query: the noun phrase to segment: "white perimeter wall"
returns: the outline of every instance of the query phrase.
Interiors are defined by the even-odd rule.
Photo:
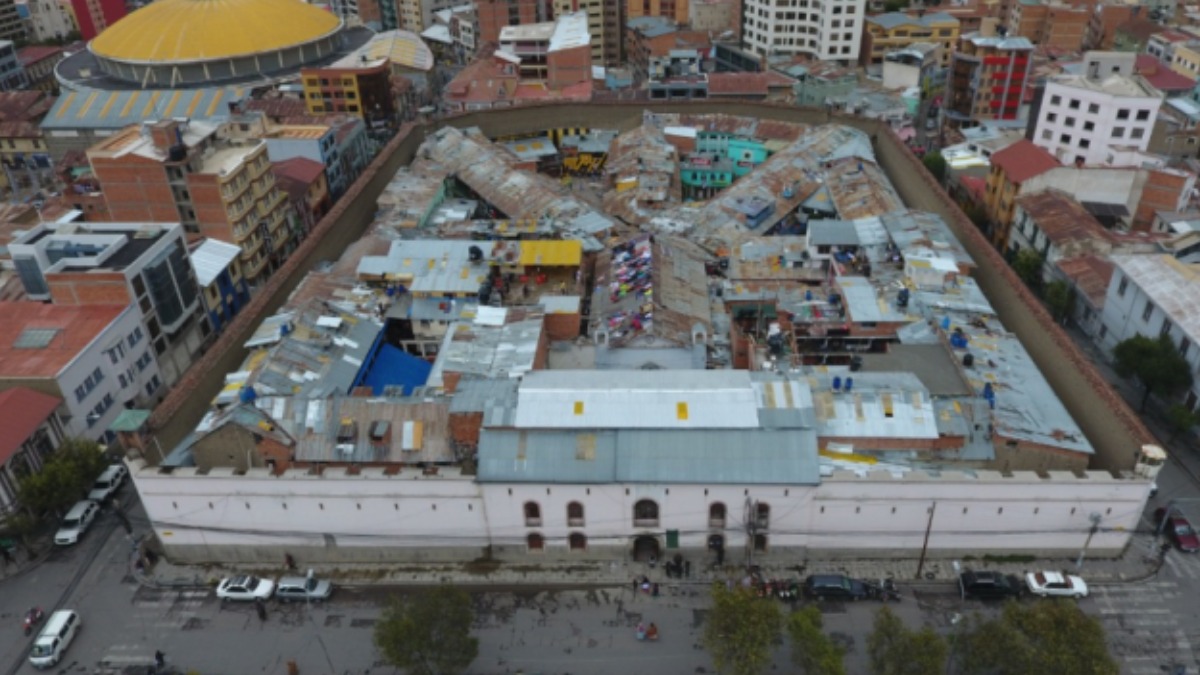
[[[863,477],[840,471],[818,486],[567,485],[481,484],[454,471],[428,477],[413,469],[392,477],[370,469],[357,476],[330,469],[318,478],[295,470],[278,477],[258,469],[243,477],[224,470],[200,476],[191,468],[164,474],[133,461],[133,478],[157,534],[172,555],[191,560],[277,561],[285,550],[304,553],[307,559],[348,560],[456,560],[480,558],[487,546],[497,558],[513,560],[530,555],[549,557],[627,558],[635,535],[653,535],[665,546],[665,530],[678,530],[681,549],[702,550],[711,534],[725,535],[729,561],[738,560],[746,541],[745,514],[748,502],[769,503],[768,549],[761,561],[791,561],[797,556],[910,556],[920,550],[928,528],[931,555],[950,556],[1014,553],[1076,555],[1087,537],[1092,512],[1101,515],[1100,529],[1090,542],[1089,555],[1115,555],[1124,548],[1147,500],[1149,482],[1112,478],[1108,473],[1051,473],[1046,478],[1024,471],[1005,477],[995,472],[910,474],[898,479],[882,471]],[[658,527],[634,527],[633,506],[640,498],[657,501],[660,515]],[[726,528],[709,528],[709,505],[717,500],[727,505]],[[574,500],[584,505],[584,525],[567,526],[567,504]],[[587,551],[567,551],[567,536],[574,532],[587,536]],[[524,503],[538,502],[541,525],[526,525]],[[532,532],[545,537],[546,550],[530,554],[525,543]]]

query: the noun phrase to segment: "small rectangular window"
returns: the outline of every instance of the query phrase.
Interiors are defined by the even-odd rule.
[[[1150,317],[1152,316],[1154,307],[1151,301],[1147,301],[1145,305],[1144,310],[1142,314],[1142,321],[1149,321]]]

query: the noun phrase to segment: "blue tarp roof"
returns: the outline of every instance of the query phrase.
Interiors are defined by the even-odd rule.
[[[432,364],[393,346],[382,343],[369,369],[361,379],[360,386],[371,386],[375,395],[382,395],[384,387],[403,385],[405,395],[411,394],[414,388],[425,385],[432,368]]]

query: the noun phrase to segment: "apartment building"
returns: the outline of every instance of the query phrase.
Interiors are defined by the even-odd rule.
[[[1040,109],[1033,128],[1033,142],[1053,154],[1060,162],[1093,165],[1112,163],[1109,157],[1114,147],[1144,152],[1148,148],[1161,102],[1160,95],[1138,77],[1116,73],[1094,73],[1081,75],[1061,75],[1047,79]]]
[[[1200,40],[1192,40],[1187,42],[1175,44],[1171,51],[1171,58],[1168,63],[1171,70],[1194,80],[1200,75]]]
[[[591,68],[596,50],[595,42],[589,39],[589,28],[593,18],[581,10],[573,13],[562,15],[554,22],[506,27],[501,30],[499,56],[515,59],[516,74],[523,80],[543,81],[549,89],[560,89],[591,79]]]
[[[1059,3],[1047,3],[1040,0],[1018,0],[1012,7],[1008,22],[1010,36],[1024,37],[1039,47],[1072,52],[1082,48],[1088,36],[1091,12],[1087,7],[1076,7]]]
[[[300,221],[302,232],[306,233],[311,231],[329,209],[332,203],[325,165],[302,156],[297,157],[272,163],[272,169],[275,174],[279,188],[286,193]]]
[[[76,223],[40,224],[12,241],[8,247],[29,299],[52,302],[57,305],[128,305],[134,310],[154,351],[166,386],[174,385],[198,355],[212,331],[201,304],[195,269],[188,255],[183,228],[177,223]]]
[[[622,63],[622,45],[625,23],[623,16],[626,0],[554,0],[554,14],[556,18],[575,13],[582,12],[586,13],[586,23],[579,24],[577,29],[589,35],[592,48],[591,58],[593,63],[607,67],[619,67]]]
[[[759,56],[794,54],[807,55],[817,59],[851,62],[859,58],[864,28],[866,0],[791,0],[786,7],[781,8],[778,0],[743,0],[743,47]]]
[[[29,81],[17,52],[14,41],[8,40],[0,40],[0,91],[7,91],[28,88]]]
[[[22,386],[0,391],[0,418],[6,421],[0,432],[0,518],[5,518],[16,513],[19,507],[18,498],[21,478],[30,473],[40,472],[45,462],[66,438],[64,425],[58,411],[63,400]]]
[[[952,56],[948,85],[947,103],[944,109],[947,118],[954,127],[964,123],[993,119],[1013,120],[1018,118],[1026,84],[1031,74],[1033,45],[1028,38],[996,35],[990,25],[985,27],[985,32],[962,36],[958,48]]]
[[[111,442],[114,436],[106,429],[127,408],[150,408],[164,391],[157,361],[135,307],[127,305],[59,305],[20,301],[0,303],[0,313],[7,319],[0,323],[0,388],[24,387],[62,399],[61,418],[67,436]]]
[[[707,31],[687,30],[680,30],[671,19],[654,16],[644,16],[627,21],[624,53],[626,61],[637,77],[644,80],[649,72],[651,60],[668,58],[673,52],[683,50],[689,51],[696,50],[706,53],[711,49],[711,36]]]
[[[54,46],[32,45],[18,49],[18,58],[25,72],[29,87],[49,92],[58,92],[57,80],[54,75],[54,68],[64,58],[66,53],[64,47]]]
[[[13,200],[27,199],[40,191],[51,192],[56,191],[58,180],[39,125],[53,103],[53,99],[40,90],[0,92],[0,195]]]
[[[553,7],[549,0],[478,0],[475,5],[478,16],[478,39],[480,44],[487,43],[498,44],[501,29],[508,26],[547,22],[553,20]]]
[[[260,284],[295,247],[286,196],[276,188],[264,140],[233,138],[229,130],[209,124],[169,120],[130,127],[93,147],[86,152],[93,171],[99,182],[112,219],[122,221],[147,222],[182,222],[186,231],[238,245],[242,250],[242,264],[249,284]]]
[[[30,22],[34,39],[40,42],[44,42],[64,39],[71,33],[77,31],[77,27],[72,7],[69,2],[62,0],[30,0],[26,3],[29,13]]]
[[[396,103],[390,85],[391,65],[390,59],[382,58],[366,61],[351,56],[340,60],[328,67],[301,69],[301,79],[307,111],[313,114],[335,113],[348,113],[362,118],[373,128],[384,128],[394,124],[396,117]]]
[[[237,246],[213,239],[206,239],[191,251],[190,257],[196,273],[196,278],[204,311],[215,333],[221,332],[250,300],[250,293],[241,269],[240,255],[241,251]]]
[[[941,66],[948,66],[959,39],[959,20],[944,12],[935,12],[914,16],[898,12],[894,12],[867,17],[860,60],[863,66],[881,65],[887,53],[907,48],[916,43],[934,44],[941,47]]]
[[[993,154],[990,159],[990,169],[987,179],[984,205],[991,229],[990,233],[993,244],[1002,251],[1008,249],[1010,229],[1014,218],[1017,198],[1020,194],[1024,183],[1058,166],[1058,161],[1044,149],[1027,140],[1023,139]]]
[[[1140,13],[1140,7],[1136,5],[1096,3],[1093,7],[1088,23],[1087,35],[1084,48],[1106,50],[1114,49],[1116,42],[1117,29],[1138,17]]]
[[[689,0],[625,0],[625,7],[624,22],[639,17],[661,17],[669,19],[677,25],[685,25],[689,23],[690,9]]]
[[[71,0],[71,2],[82,39],[88,41],[96,37],[107,28],[128,14],[127,6],[124,0]]]
[[[336,200],[346,191],[357,175],[345,169],[337,139],[336,127],[312,124],[300,125],[275,125],[265,131],[262,137],[266,140],[268,155],[272,162],[277,163],[297,158],[304,158],[317,163],[323,168],[331,197]]]
[[[27,41],[30,37],[27,23],[22,17],[15,0],[0,0],[0,40],[7,41]]]

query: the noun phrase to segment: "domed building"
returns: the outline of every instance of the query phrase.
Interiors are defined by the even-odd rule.
[[[301,67],[327,63],[346,55],[369,40],[373,32],[363,28],[348,29],[340,18],[325,10],[298,0],[159,0],[136,11],[111,26],[90,42],[86,51],[63,60],[58,70],[59,80],[69,88],[129,88],[175,89],[243,83],[270,82],[296,75]]]

